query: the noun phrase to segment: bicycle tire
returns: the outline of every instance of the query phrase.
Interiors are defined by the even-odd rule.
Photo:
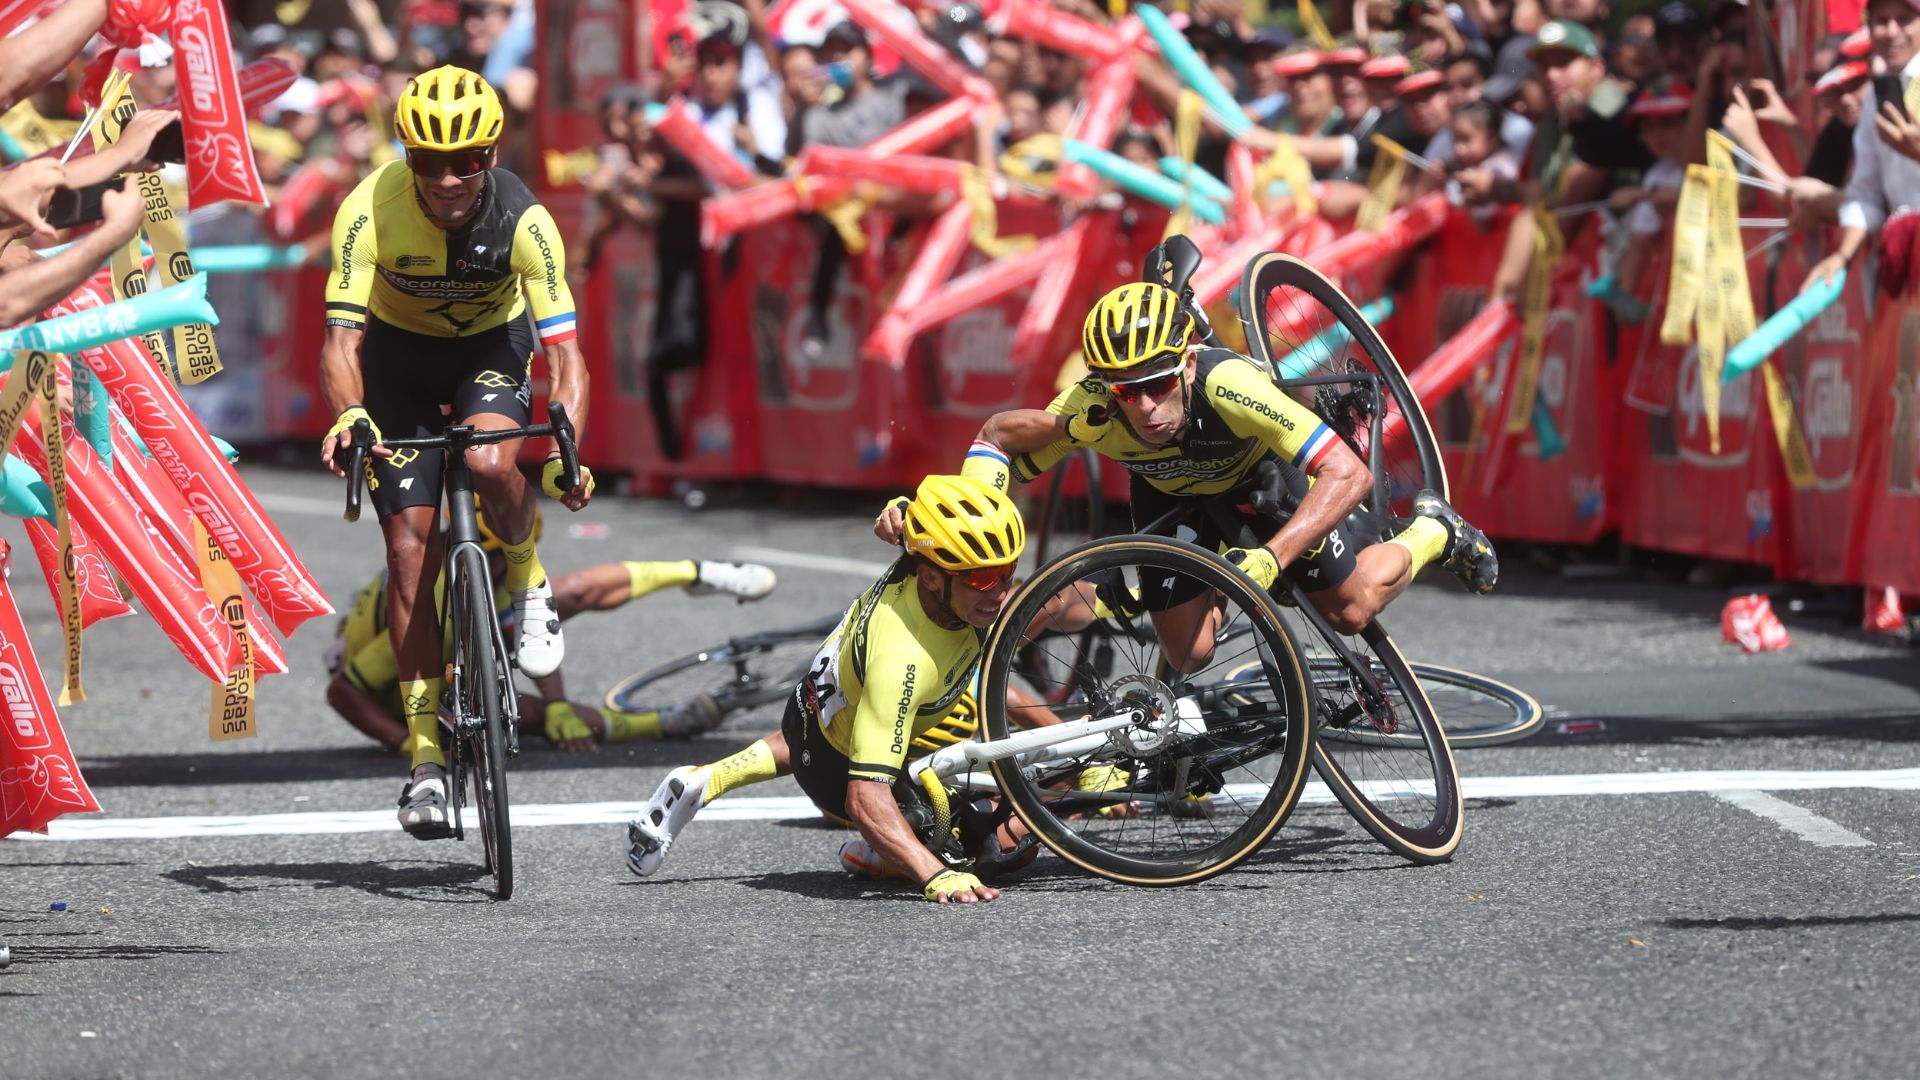
[[[1075,450],[1049,470],[1049,483],[1034,521],[1038,526],[1028,545],[1036,572],[1061,552],[1105,535],[1105,506],[1101,488],[1101,457],[1092,448],[1082,447]],[[1083,478],[1087,490],[1083,496],[1070,496],[1065,493],[1066,481],[1077,473]]]
[[[1368,464],[1374,475],[1374,493],[1365,504],[1376,512],[1361,533],[1371,542],[1387,539],[1411,513],[1413,495],[1425,488],[1449,498],[1448,477],[1430,422],[1399,365],[1377,331],[1334,283],[1297,257],[1275,252],[1260,255],[1248,263],[1240,286],[1240,307],[1252,358],[1266,368],[1280,386],[1315,412]],[[1356,381],[1376,376],[1384,399],[1360,393],[1361,382],[1313,382],[1343,376]]]
[[[1544,709],[1531,695],[1505,682],[1473,672],[1413,660],[1408,664],[1430,701],[1448,742],[1455,749],[1487,747],[1517,743],[1537,733],[1544,725]],[[1248,672],[1236,669],[1214,689],[1223,694],[1232,694],[1234,684]],[[1340,738],[1349,736],[1323,732],[1321,738]]]
[[[484,861],[495,882],[494,895],[499,900],[511,899],[514,885],[509,799],[505,773],[506,745],[506,698],[513,689],[483,561],[476,558],[465,558],[466,565],[459,575],[463,609],[459,624],[463,631],[460,650],[463,660],[461,737],[467,741],[470,784],[478,814]],[[477,555],[477,549],[456,550],[455,559]]]
[[[734,637],[723,643],[650,667],[617,682],[604,696],[605,707],[624,712],[657,712],[685,702],[701,692],[712,696],[728,717],[736,713],[747,715],[784,702],[841,616],[835,613],[803,624]]]
[[[1235,619],[1253,624],[1253,639],[1238,656],[1216,656],[1194,679],[1256,651],[1266,665],[1274,706],[1260,714],[1181,717],[1157,746],[1141,749],[1140,729],[1124,729],[1095,752],[1031,769],[1006,758],[990,765],[996,784],[1029,830],[1060,857],[1091,873],[1128,885],[1169,886],[1199,882],[1230,869],[1258,851],[1284,823],[1304,789],[1313,726],[1298,646],[1273,601],[1237,569],[1192,544],[1170,538],[1130,535],[1090,542],[1068,553],[1019,588],[989,634],[983,653],[985,742],[1007,738],[1017,726],[1008,715],[1007,692],[1022,650],[1042,637],[1025,632],[1053,596],[1086,577],[1142,568],[1191,576],[1224,594]],[[1133,670],[1095,687],[1084,713],[1103,707],[1128,708],[1150,699],[1164,731],[1169,703],[1177,717],[1187,678],[1164,683],[1145,673],[1162,669],[1147,656],[1159,646],[1136,640],[1124,660],[1140,661]],[[1108,769],[1118,784],[1090,790],[1060,790],[1054,782],[1086,783],[1089,770]],[[1129,813],[1075,815],[1072,810],[1126,802]],[[1175,835],[1175,850],[1153,851],[1163,824]],[[1210,843],[1187,839],[1188,831],[1213,837]],[[1130,687],[1125,696],[1102,701],[1124,686]]]
[[[1456,851],[1464,832],[1464,808],[1457,763],[1429,699],[1395,644],[1376,620],[1347,642],[1361,656],[1371,655],[1370,671],[1389,694],[1382,707],[1365,704],[1351,688],[1356,677],[1341,664],[1336,678],[1322,673],[1319,657],[1308,646],[1308,667],[1313,674],[1317,723],[1314,744],[1314,769],[1342,806],[1370,834],[1388,850],[1412,862],[1426,864],[1446,861]],[[1391,724],[1383,734],[1402,736],[1391,740],[1365,736]]]

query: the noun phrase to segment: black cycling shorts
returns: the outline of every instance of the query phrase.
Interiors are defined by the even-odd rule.
[[[483,414],[498,414],[521,426],[531,418],[531,362],[535,344],[532,329],[524,318],[469,336],[450,338],[416,334],[369,316],[361,346],[361,368],[365,407],[384,437],[403,438],[440,435],[451,420],[466,421]],[[377,513],[382,519],[408,507],[439,504],[445,451],[401,449],[389,458],[369,456],[368,488]]]
[[[1308,593],[1338,587],[1355,571],[1356,543],[1342,528],[1335,528],[1318,545],[1298,558],[1282,572]],[[1215,496],[1174,496],[1161,491],[1136,475],[1131,479],[1131,511],[1135,529],[1142,528],[1178,506],[1203,506]],[[1203,595],[1210,587],[1196,578],[1178,574],[1156,575],[1142,582],[1142,601],[1148,611],[1165,611]],[[1223,552],[1245,538],[1228,536],[1210,514],[1203,510],[1176,528],[1174,536],[1210,550]],[[1252,529],[1254,537],[1263,544],[1279,531],[1280,524],[1254,513],[1249,506],[1234,509],[1233,515]],[[1280,471],[1296,504],[1308,491],[1308,477],[1282,462]]]
[[[792,774],[805,794],[826,815],[843,824],[852,823],[845,804],[852,762],[829,742],[818,721],[802,703],[800,689],[796,686],[796,691],[789,696],[782,724],[782,732],[789,750]]]

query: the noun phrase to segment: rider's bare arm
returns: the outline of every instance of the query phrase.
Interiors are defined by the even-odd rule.
[[[921,843],[903,817],[889,784],[868,780],[849,779],[845,804],[851,819],[862,835],[880,856],[893,865],[906,871],[917,881],[925,881],[944,868],[944,864]]]
[[[576,443],[584,442],[588,400],[589,378],[584,358],[576,340],[568,340],[546,347],[544,351],[549,383],[549,400],[564,406],[575,431]]]
[[[337,416],[346,410],[363,404],[364,388],[359,362],[359,354],[364,331],[360,328],[336,324],[328,326],[321,354],[321,390],[328,409]],[[350,438],[348,433],[342,432],[334,443],[322,448],[327,460],[323,462],[338,476],[345,476],[344,453]]]
[[[1282,568],[1321,543],[1366,497],[1371,489],[1372,479],[1369,468],[1345,443],[1336,440],[1322,458],[1317,468],[1309,471],[1314,483],[1287,523],[1266,545]]]

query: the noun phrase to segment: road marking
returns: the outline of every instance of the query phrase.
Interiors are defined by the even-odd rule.
[[[877,578],[889,568],[889,563],[879,562],[753,546],[735,546],[731,552],[736,560],[756,562],[769,565],[818,570],[871,579]]]
[[[1773,822],[1788,832],[1816,846],[1829,847],[1862,847],[1873,846],[1872,842],[1829,819],[1759,790],[1743,789],[1714,792],[1715,798]]]
[[[339,500],[328,500],[280,493],[255,491],[255,498],[261,507],[270,512],[315,516],[340,517],[344,509],[344,497]]]
[[[1886,770],[1673,772],[1462,778],[1467,799],[1699,793],[1757,796],[1768,790],[1870,789],[1920,791],[1920,768]],[[396,831],[398,827],[392,810],[121,819],[68,817],[51,822],[47,836],[19,834],[12,838],[31,842],[231,836],[336,834]],[[636,816],[642,801],[513,805],[512,818],[515,827],[620,824]],[[816,817],[818,812],[804,796],[730,798],[703,809],[702,820],[761,821]],[[1771,800],[1801,815],[1794,826],[1774,814],[1764,814],[1798,834],[1808,819],[1822,823],[1864,845],[1867,841],[1791,804]],[[1302,803],[1332,803],[1334,798],[1324,785],[1312,782],[1303,793]]]

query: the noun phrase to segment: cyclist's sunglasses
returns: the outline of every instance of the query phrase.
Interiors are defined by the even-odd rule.
[[[1110,384],[1109,389],[1116,399],[1129,404],[1135,403],[1144,397],[1159,399],[1172,392],[1178,384],[1184,368],[1177,366],[1160,374],[1123,383]]]
[[[984,593],[998,589],[1010,579],[1014,571],[1014,566],[1002,566],[977,568],[956,574],[961,583],[973,590]]]
[[[408,150],[407,156],[408,165],[414,174],[430,180],[438,180],[450,173],[458,179],[469,179],[488,170],[492,162],[492,146],[451,151]]]

